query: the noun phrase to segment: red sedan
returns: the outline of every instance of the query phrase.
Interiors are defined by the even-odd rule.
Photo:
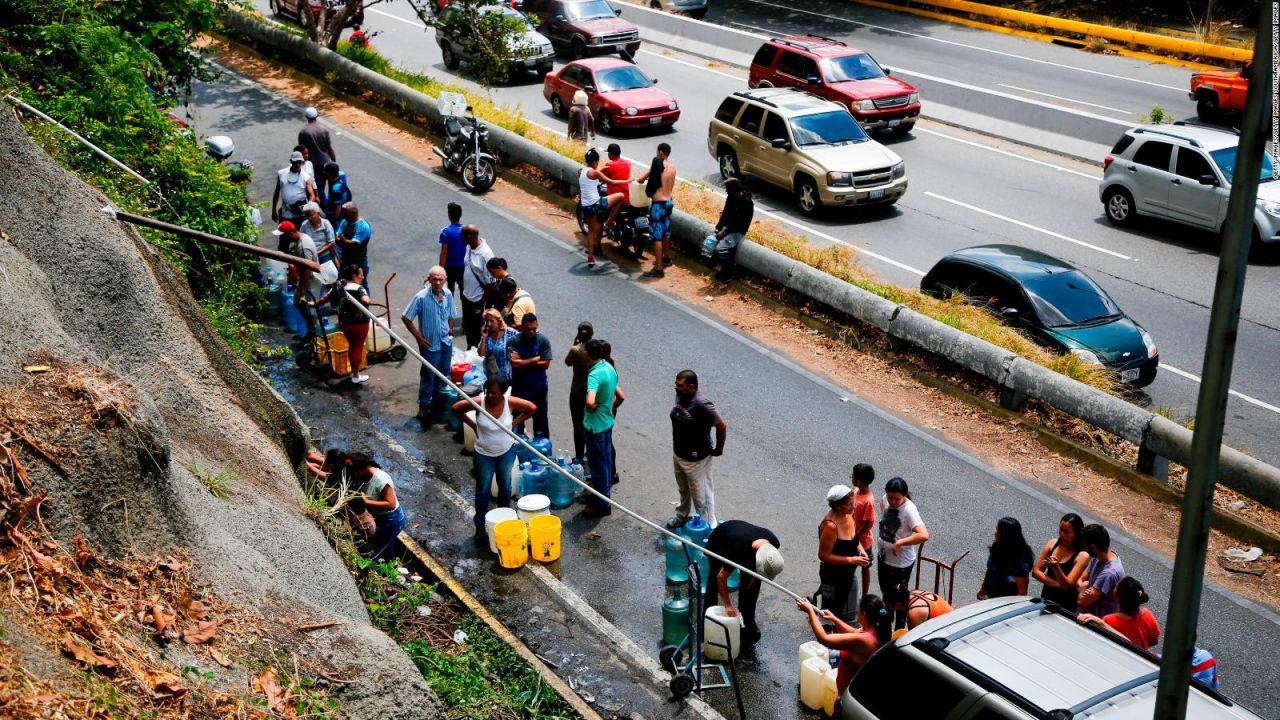
[[[566,117],[576,90],[586,90],[588,97],[588,106],[596,120],[597,129],[604,134],[613,134],[616,130],[672,126],[681,114],[675,98],[655,86],[656,81],[650,78],[634,64],[615,57],[601,57],[575,61],[546,76],[544,82],[544,96],[551,104],[553,112],[559,117]]]

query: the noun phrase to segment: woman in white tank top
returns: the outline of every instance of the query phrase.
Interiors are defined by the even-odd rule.
[[[599,150],[592,148],[585,153],[585,167],[579,171],[579,202],[581,211],[587,225],[587,258],[589,267],[595,267],[595,253],[599,248],[602,232],[602,222],[610,213],[610,209],[624,199],[623,193],[619,193],[602,197],[599,188],[600,183],[607,182],[611,179],[598,169],[600,159]]]
[[[473,457],[476,483],[475,490],[475,523],[477,544],[487,546],[484,518],[489,509],[490,486],[496,475],[499,491],[498,506],[511,507],[511,474],[516,452],[515,441],[507,433],[513,426],[531,419],[537,409],[534,404],[523,399],[506,396],[508,384],[497,378],[490,378],[485,382],[483,394],[470,398],[481,404],[494,419],[475,413],[467,400],[460,400],[451,408],[461,421],[475,430],[476,435]]]

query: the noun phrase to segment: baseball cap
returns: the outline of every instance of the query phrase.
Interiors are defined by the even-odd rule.
[[[291,221],[283,221],[278,226],[276,230],[272,231],[272,235],[279,236],[289,232],[293,232],[297,230],[296,226]]]
[[[783,558],[779,550],[771,544],[767,543],[757,550],[755,562],[756,572],[768,579],[772,580],[782,572],[784,563]]]
[[[304,112],[306,118],[310,119],[314,119],[318,117],[318,111],[313,107],[307,107]]]
[[[827,503],[836,503],[841,501],[849,495],[853,491],[849,486],[842,484],[838,484],[831,487],[826,496]]]
[[[290,156],[290,162],[304,162],[304,158],[303,154],[299,151],[293,151]]]

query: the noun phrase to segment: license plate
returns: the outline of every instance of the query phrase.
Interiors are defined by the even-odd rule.
[[[635,220],[635,227],[639,229],[649,228],[649,219],[644,217],[640,217]]]
[[[878,199],[883,198],[885,192],[884,189],[877,189],[869,191],[868,198],[871,199]]]
[[[652,125],[660,124],[663,118],[660,117],[651,117],[648,122]]]
[[[900,125],[902,121],[901,119],[892,119],[888,121],[888,127],[896,127]]]
[[[1120,375],[1122,382],[1134,382],[1139,379],[1140,369],[1121,370]]]

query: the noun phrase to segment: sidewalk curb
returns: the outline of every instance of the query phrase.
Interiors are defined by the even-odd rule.
[[[442,566],[406,532],[402,531],[398,538],[407,550],[447,587],[451,593],[529,664],[546,684],[550,686],[586,720],[604,720],[598,713],[513,633],[473,596]]]

